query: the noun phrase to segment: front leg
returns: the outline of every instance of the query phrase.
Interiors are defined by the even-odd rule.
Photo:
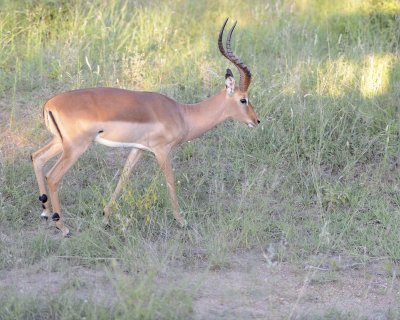
[[[103,224],[108,225],[109,223],[109,217],[112,207],[115,203],[119,196],[119,195],[126,184],[131,173],[136,164],[140,158],[143,152],[142,150],[133,148],[126,161],[116,188],[112,195],[110,200],[104,209],[103,214],[104,215],[103,220]]]
[[[181,227],[185,227],[187,224],[186,220],[182,217],[177,199],[173,172],[170,160],[169,159],[168,154],[170,150],[160,150],[154,151],[154,153],[159,165],[163,172],[165,176],[171,202],[174,216],[175,218],[181,226]]]

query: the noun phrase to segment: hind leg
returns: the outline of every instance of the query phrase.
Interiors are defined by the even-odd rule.
[[[63,142],[63,152],[61,156],[51,170],[46,174],[49,193],[50,198],[52,205],[53,211],[52,220],[55,221],[56,227],[61,230],[64,236],[69,236],[69,230],[64,224],[63,215],[61,211],[61,207],[58,195],[58,187],[61,180],[64,175],[87,149],[91,142],[89,141],[79,141],[79,143],[74,143],[72,148],[70,144]]]
[[[32,154],[31,157],[35,174],[39,188],[40,195],[39,199],[42,203],[43,213],[42,211],[41,217],[47,220],[51,213],[50,206],[50,202],[48,198],[45,183],[45,178],[43,172],[43,168],[47,161],[58,155],[62,152],[62,144],[58,138],[53,138],[48,144],[43,147]]]

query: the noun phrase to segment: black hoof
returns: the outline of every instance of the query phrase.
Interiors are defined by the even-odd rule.
[[[63,237],[66,238],[71,238],[72,237],[72,233],[70,231]]]
[[[186,230],[188,234],[192,234],[193,235],[196,237],[201,236],[199,232],[196,227],[191,224],[187,224],[185,227],[185,232]]]
[[[72,237],[72,233],[68,230],[68,232],[65,236],[64,234],[64,238],[71,238]],[[56,229],[60,231],[62,230],[60,228],[56,226]]]

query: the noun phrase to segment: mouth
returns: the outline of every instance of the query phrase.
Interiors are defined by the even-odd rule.
[[[258,120],[254,121],[247,122],[247,124],[249,128],[254,128],[261,122]]]

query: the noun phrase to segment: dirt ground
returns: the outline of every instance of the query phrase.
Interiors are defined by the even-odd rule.
[[[193,288],[195,292],[193,319],[315,319],[333,312],[338,315],[349,315],[349,319],[390,319],[390,313],[399,309],[400,293],[400,284],[397,267],[388,267],[388,261],[381,259],[364,263],[355,262],[341,257],[327,258],[323,264],[299,266],[286,263],[272,263],[264,253],[254,250],[250,252],[236,254],[227,268],[211,271],[198,265],[190,267],[177,266],[175,271],[159,275],[155,280],[158,286],[174,283],[181,287],[182,283],[189,288]],[[24,295],[39,296],[44,293],[53,295],[72,283],[80,283],[74,294],[81,299],[89,299],[99,303],[114,304],[116,295],[110,280],[110,274],[103,270],[75,266],[64,268],[66,271],[56,271],[45,265],[41,264],[31,266],[22,270],[3,271],[0,275],[0,294],[12,290]],[[330,320],[338,317],[329,317]]]

